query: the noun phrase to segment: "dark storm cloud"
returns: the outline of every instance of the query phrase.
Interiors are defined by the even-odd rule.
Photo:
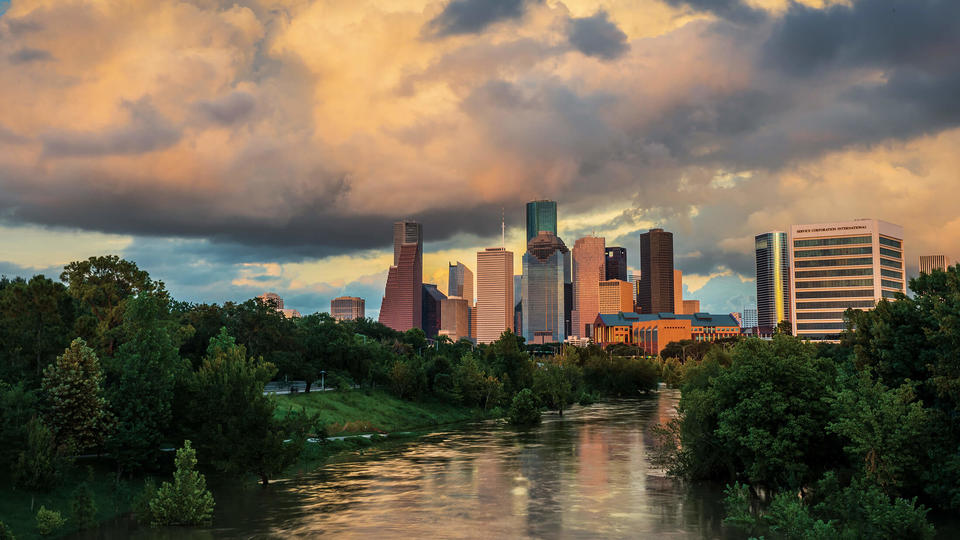
[[[200,101],[195,105],[199,112],[207,119],[220,125],[231,125],[246,119],[251,115],[256,105],[256,99],[247,92],[235,91],[218,99]]]
[[[44,154],[49,157],[122,155],[127,154],[139,154],[167,148],[178,142],[181,136],[181,131],[159,115],[150,102],[146,97],[134,102],[124,102],[122,106],[128,110],[129,123],[103,132],[50,131],[42,136]]]
[[[52,56],[47,50],[28,48],[23,48],[9,55],[9,61],[14,64],[22,64],[54,60]]]
[[[584,54],[608,60],[618,58],[629,50],[626,34],[611,20],[605,11],[598,11],[594,16],[570,19],[568,30],[568,38],[572,46]]]
[[[682,251],[684,244],[693,243],[689,239],[675,235],[675,267],[687,274],[709,275],[724,268],[728,268],[738,274],[752,277],[755,273],[754,258],[753,254],[706,248],[702,250],[687,252]]]
[[[445,7],[442,12],[429,22],[424,29],[425,35],[436,37],[444,37],[454,35],[480,33],[492,24],[503,21],[521,18],[526,12],[528,6],[542,0],[451,0]]]
[[[667,3],[676,7],[685,6],[695,11],[708,12],[725,19],[740,22],[759,22],[765,18],[765,13],[761,10],[752,7],[748,5],[742,0],[666,0]]]
[[[23,144],[29,141],[29,139],[18,134],[14,132],[8,128],[0,124],[0,143],[11,144]]]

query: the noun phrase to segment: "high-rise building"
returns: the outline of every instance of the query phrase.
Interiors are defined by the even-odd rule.
[[[472,303],[474,299],[474,274],[467,266],[458,261],[456,264],[449,264],[448,277],[448,286],[447,295],[466,299]]]
[[[919,257],[919,272],[930,274],[934,269],[944,271],[951,265],[949,258],[945,255],[939,254],[941,255],[923,255]]]
[[[365,302],[363,298],[345,296],[331,299],[331,316],[338,321],[343,320],[350,320],[361,319],[365,317]]]
[[[573,280],[573,310],[571,314],[572,322],[572,335],[584,338],[593,337],[591,328],[599,312],[599,283],[605,275],[605,238],[589,236],[578,239],[575,243],[572,254]]]
[[[272,306],[286,318],[297,318],[301,316],[300,312],[294,309],[288,309],[284,307],[284,301],[278,294],[271,292],[267,292],[257,297],[263,304]]]
[[[683,308],[682,289],[682,271],[678,269],[674,269],[674,279],[673,283],[674,301],[674,310],[675,314],[681,314],[685,313]]]
[[[421,326],[427,338],[432,338],[437,336],[441,327],[441,309],[442,301],[448,297],[438,290],[437,285],[424,283],[422,286],[422,306],[421,310],[422,318],[422,322]]]
[[[744,308],[742,316],[741,324],[743,328],[754,328],[758,327],[758,310],[755,308]]]
[[[470,304],[466,298],[451,296],[441,301],[441,324],[439,335],[445,335],[455,342],[462,338],[470,338]]]
[[[522,322],[522,275],[514,275],[514,299],[515,303],[514,316],[514,331],[519,335],[523,335]]]
[[[609,314],[623,312],[632,312],[634,300],[632,284],[626,281],[616,280],[604,280],[599,283],[599,313],[604,314]]]
[[[773,329],[782,321],[791,321],[789,246],[786,232],[772,231],[755,236],[756,283],[758,327]]]
[[[628,273],[628,281],[633,285],[634,303],[634,311],[638,313],[637,304],[637,297],[639,293],[640,272],[638,270],[634,270]]]
[[[605,247],[605,280],[615,280],[628,281],[627,252],[625,248],[621,247]]]
[[[530,201],[526,205],[526,241],[528,242],[536,236],[539,232],[543,231],[557,234],[557,203],[554,201],[544,200]]]
[[[477,253],[477,313],[476,338],[479,343],[489,343],[497,340],[505,330],[513,330],[513,318],[515,306],[513,295],[513,253],[503,247],[486,249]]]
[[[559,237],[552,233],[543,231],[529,241],[526,253],[522,256],[523,272],[521,285],[522,321],[523,336],[528,343],[547,343],[562,342],[565,338],[565,284],[570,281],[571,263],[568,249]]]
[[[812,340],[836,341],[847,326],[842,315],[847,308],[870,309],[882,298],[894,299],[898,293],[906,293],[904,270],[903,245],[903,230],[901,226],[875,219],[860,219],[852,221],[791,226],[789,239],[790,267],[792,274],[790,283],[793,330],[795,336]]]
[[[682,300],[683,310],[682,314],[687,315],[694,315],[701,312],[700,304],[700,300],[688,300],[684,299],[686,300]]]
[[[656,227],[641,235],[640,241],[641,255],[641,279],[639,284],[638,303],[643,313],[671,313],[675,312],[674,299],[674,273],[673,234]]]
[[[394,265],[390,267],[379,317],[379,322],[398,331],[405,331],[422,325],[422,227],[418,222],[400,221],[394,224]]]

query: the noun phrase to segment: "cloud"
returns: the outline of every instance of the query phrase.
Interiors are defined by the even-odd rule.
[[[241,91],[234,91],[218,99],[198,101],[196,106],[200,113],[210,121],[223,125],[232,125],[249,117],[256,105],[256,100],[251,94]]]
[[[573,47],[586,55],[608,60],[618,58],[629,50],[626,34],[611,20],[607,12],[600,10],[594,16],[579,18],[571,18],[568,33],[569,41]]]
[[[54,59],[48,51],[40,49],[23,48],[9,55],[8,60],[14,64],[24,64],[36,62],[50,61]]]
[[[46,157],[100,156],[146,153],[166,148],[176,143],[181,137],[181,131],[159,115],[151,103],[148,96],[133,102],[126,101],[121,104],[130,117],[128,123],[99,133],[86,131],[51,131],[41,136]]]
[[[539,3],[540,0],[451,0],[438,15],[429,21],[424,29],[426,34],[435,37],[445,37],[455,35],[479,33],[485,30],[494,23],[521,18],[531,3]]]
[[[766,15],[763,10],[752,7],[742,0],[666,0],[667,3],[673,6],[678,7],[682,6],[695,11],[706,12],[711,13],[719,17],[733,21],[748,23],[756,23],[763,20]]]

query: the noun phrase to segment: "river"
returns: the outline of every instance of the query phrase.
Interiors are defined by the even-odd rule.
[[[364,538],[721,538],[719,492],[707,487],[687,487],[651,466],[647,453],[652,442],[649,428],[674,416],[679,392],[664,390],[645,399],[609,401],[587,407],[575,407],[561,416],[546,413],[540,427],[522,431],[498,421],[486,421],[439,431],[407,442],[367,450],[361,455],[261,488],[216,492],[217,504],[214,527],[205,529],[137,529],[127,520],[106,525],[95,533],[98,538],[261,538],[323,535]]]

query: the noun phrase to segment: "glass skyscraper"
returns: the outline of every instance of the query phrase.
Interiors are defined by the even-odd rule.
[[[570,252],[561,239],[552,233],[542,231],[528,243],[527,251],[522,257],[523,273],[521,282],[522,298],[522,331],[527,343],[540,343],[563,342],[566,336],[565,329],[565,284],[570,283],[571,265]]]
[[[556,201],[542,200],[528,202],[526,205],[526,239],[528,243],[542,231],[549,232],[557,236],[557,205]]]
[[[627,253],[625,248],[621,247],[605,247],[605,254],[606,259],[605,266],[605,280],[615,280],[628,281],[627,268]]]
[[[790,291],[789,249],[786,232],[778,231],[773,231],[755,236],[756,274],[757,308],[757,326],[767,328],[775,328],[780,321],[791,321]]]
[[[641,277],[638,293],[638,304],[643,313],[647,314],[664,312],[669,313],[675,313],[674,281],[675,281],[674,269],[673,234],[657,227],[641,235],[640,241],[641,255]]]

